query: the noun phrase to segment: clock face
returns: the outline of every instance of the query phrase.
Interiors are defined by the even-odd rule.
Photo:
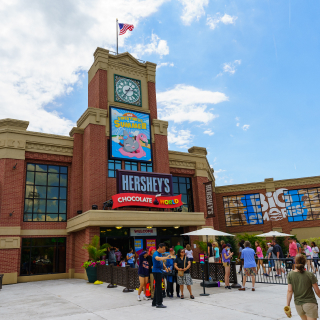
[[[116,75],[115,76],[115,101],[134,105],[139,106],[141,106],[141,84],[139,80],[132,79],[123,77]]]

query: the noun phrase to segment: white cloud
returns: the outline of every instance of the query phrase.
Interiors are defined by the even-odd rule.
[[[237,123],[236,126],[239,127],[240,123]]]
[[[214,135],[214,131],[213,133],[211,129],[208,129],[206,130],[202,133],[207,134],[211,136]]]
[[[236,16],[231,16],[227,14],[224,14],[222,17],[219,12],[213,17],[209,15],[207,17],[207,23],[206,23],[209,27],[210,29],[214,30],[217,26],[219,23],[228,24],[235,24],[235,22],[237,18]]]
[[[234,62],[226,63],[224,63],[223,68],[223,72],[233,74],[236,72],[236,67],[241,64],[241,60],[235,60]]]
[[[225,179],[222,177],[222,173],[227,171],[223,169],[217,169],[219,170],[214,170],[214,175],[216,180],[223,179]]]
[[[132,51],[132,56],[138,57],[142,56],[146,54],[159,54],[161,59],[164,55],[168,55],[169,53],[169,48],[166,40],[161,40],[157,35],[152,33],[151,37],[151,41],[150,43],[145,45],[143,44],[139,44],[134,47],[129,51]]]
[[[160,67],[167,66],[173,67],[174,65],[174,63],[164,62],[156,65],[158,66],[155,68],[159,69]]]
[[[249,129],[250,125],[243,125],[242,129],[245,131],[247,131]]]
[[[195,20],[197,21],[199,20],[201,16],[205,15],[205,11],[204,7],[205,7],[209,4],[209,0],[179,0],[182,4],[184,6],[183,11],[181,18],[183,23],[186,25],[190,25],[194,19]]]
[[[238,121],[241,119],[238,117],[236,117],[235,120]]]
[[[186,121],[192,122],[197,121],[204,123],[207,123],[219,116],[212,113],[207,109],[207,104],[216,104],[228,100],[228,97],[223,93],[206,90],[202,90],[193,86],[190,86],[182,84],[178,84],[172,89],[157,94],[158,109],[161,120],[171,120],[176,123],[180,123]]]
[[[48,104],[54,104],[55,99],[71,92],[74,85],[81,83],[83,74],[89,69],[93,61],[92,55],[97,46],[106,47],[114,51],[115,45],[115,17],[119,17],[119,22],[126,22],[134,24],[136,30],[141,20],[157,11],[166,0],[133,0],[103,1],[99,0],[85,1],[31,1],[15,0],[15,1],[0,1],[0,71],[0,86],[1,118],[12,118],[31,121],[28,130],[47,132],[59,134],[67,134],[75,123],[63,117],[59,111],[59,106],[55,105],[49,109]],[[141,50],[141,54],[153,52],[164,56],[169,50],[166,41],[153,37],[151,44]],[[126,39],[134,34],[135,30],[119,37],[120,53],[125,45]]]
[[[178,131],[173,127],[168,133],[168,139],[169,147],[171,144],[175,144],[177,147],[182,148],[186,148],[190,147],[190,143],[191,143],[194,137],[194,135],[192,135],[190,130],[178,130]]]

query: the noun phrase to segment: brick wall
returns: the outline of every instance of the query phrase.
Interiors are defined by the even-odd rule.
[[[155,143],[153,145],[153,158],[154,172],[165,173],[170,173],[168,147],[167,136],[161,135],[154,135],[155,139]]]
[[[70,202],[70,210],[68,213],[68,218],[71,218],[77,215],[77,211],[82,209],[83,185],[83,134],[75,133],[73,136],[74,139],[73,154],[71,173],[71,188],[69,196]]]
[[[0,274],[3,273],[9,273],[18,272],[19,274],[19,265],[20,249],[3,249],[5,250],[0,250]]]
[[[157,119],[157,111],[156,92],[156,88],[155,83],[151,82],[148,82],[148,101],[150,113],[151,122],[151,124],[153,119]]]
[[[108,101],[107,80],[107,72],[108,71],[99,69],[88,85],[88,107],[105,109],[108,110]]]
[[[103,207],[103,202],[106,201],[107,191],[107,167],[108,163],[107,156],[107,140],[105,134],[105,127],[99,125],[89,124],[84,131],[83,144],[83,212],[90,210],[93,204],[97,204],[100,211]]]

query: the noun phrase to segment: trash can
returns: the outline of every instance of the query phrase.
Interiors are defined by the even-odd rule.
[[[0,291],[2,288],[2,281],[4,274],[0,274]]]

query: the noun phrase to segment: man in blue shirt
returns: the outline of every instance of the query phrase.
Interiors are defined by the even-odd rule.
[[[152,258],[153,266],[152,270],[155,282],[155,291],[152,306],[154,306],[157,308],[165,308],[167,307],[163,305],[162,288],[162,277],[163,261],[171,258],[171,255],[164,257],[161,255],[165,252],[166,248],[164,243],[160,243],[157,251],[155,251]]]
[[[244,269],[243,282],[242,287],[238,290],[243,291],[245,291],[245,287],[246,279],[247,276],[251,276],[252,280],[252,291],[255,291],[254,285],[255,285],[256,268],[255,255],[255,251],[251,248],[251,245],[249,241],[245,241],[244,246],[245,247],[242,251],[241,257],[244,261]]]

